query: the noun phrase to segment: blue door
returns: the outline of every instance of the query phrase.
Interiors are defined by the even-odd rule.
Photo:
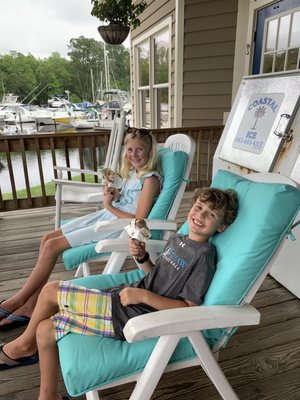
[[[259,10],[257,14],[257,22],[256,31],[254,37],[254,54],[253,61],[252,74],[258,74],[264,72],[260,70],[264,36],[265,24],[265,20],[271,17],[275,16],[279,14],[285,13],[290,10],[297,9],[300,5],[300,0],[282,0]],[[286,48],[288,59],[293,61],[290,68],[285,69],[299,69],[299,43],[295,43],[294,47],[290,49],[288,47]],[[299,18],[300,12],[299,10],[299,16],[297,12],[294,21],[294,29],[296,29],[295,36],[299,36],[299,26],[300,22]],[[283,54],[278,54],[278,59],[274,62],[282,63],[282,59],[286,56]],[[274,67],[272,71],[265,71],[266,72],[274,72]],[[286,66],[286,61],[283,61]],[[294,41],[297,42],[297,39]]]

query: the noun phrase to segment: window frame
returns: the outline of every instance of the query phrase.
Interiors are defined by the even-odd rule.
[[[158,127],[157,103],[158,104],[157,100],[158,90],[162,88],[168,88],[168,114],[167,127],[170,127],[171,123],[171,59],[172,43],[171,39],[172,35],[172,22],[171,17],[168,17],[160,22],[132,41],[133,55],[133,89],[135,101],[135,125],[139,127],[146,127],[143,123],[145,120],[145,115],[143,115],[143,111],[142,96],[139,95],[141,91],[149,90],[150,104],[150,114],[149,127],[153,129],[160,128],[160,124]],[[169,34],[169,49],[168,72],[168,82],[158,84],[154,84],[154,38],[161,32],[167,30]],[[150,67],[149,76],[149,85],[145,86],[139,86],[139,46],[148,41],[149,46],[149,63]]]
[[[295,8],[270,17],[265,20],[264,24],[264,28],[262,45],[260,65],[260,74],[272,73],[273,74],[292,71],[300,71],[299,65],[300,61],[300,45],[298,49],[297,69],[286,69],[287,63],[287,55],[288,51],[296,47],[290,47],[289,45],[291,37],[291,21],[290,23],[288,33],[288,46],[283,49],[278,49],[277,46],[279,38],[280,20],[284,17],[289,15],[292,21],[292,15],[297,12],[300,12],[300,7]],[[266,51],[266,44],[268,32],[269,22],[278,20],[276,31],[275,49],[271,51]],[[282,51],[286,52],[285,53],[284,64],[284,69],[282,70],[276,71],[276,54],[278,54]],[[268,72],[263,72],[264,66],[265,56],[271,53],[273,57],[272,66],[272,71]]]

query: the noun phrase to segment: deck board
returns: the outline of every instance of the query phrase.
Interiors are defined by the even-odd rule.
[[[268,277],[253,300],[253,304],[261,313],[261,322],[259,326],[241,327],[220,355],[220,363],[225,373],[241,400],[300,400],[300,300],[272,278]],[[37,258],[40,239],[44,233],[53,229],[54,223],[54,207],[47,208],[0,213],[0,299],[10,296],[21,287],[28,276]],[[212,400],[220,400],[221,398],[205,374],[199,366],[164,374],[152,398],[156,400],[197,400],[201,399]],[[38,364],[9,371],[0,371],[0,400],[30,400],[38,398],[39,376]],[[124,400],[129,398],[133,383],[101,391],[102,400]],[[184,220],[191,204],[191,193],[186,192],[176,219],[180,225]],[[50,279],[69,279],[74,277],[74,271],[66,271],[61,261],[59,261]],[[7,332],[0,332],[0,341],[8,341],[18,336],[22,328]],[[80,210],[76,207],[68,207],[66,217],[77,216],[81,211],[88,212],[93,210],[89,207],[85,207]],[[94,272],[102,270],[104,264],[94,263],[92,268]],[[59,384],[61,394],[67,394],[61,378]],[[131,263],[127,260],[126,267],[130,267]],[[86,396],[81,396],[76,399],[83,400]]]

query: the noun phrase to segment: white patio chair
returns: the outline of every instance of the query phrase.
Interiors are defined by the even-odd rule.
[[[269,271],[284,241],[292,229],[294,219],[300,208],[300,191],[291,183],[264,183],[272,181],[273,174],[265,174],[265,182],[256,182],[227,171],[218,171],[213,181],[212,186],[224,189],[230,188],[237,191],[239,202],[238,216],[232,225],[223,232],[212,237],[218,256],[216,272],[201,306],[159,311],[137,317],[129,320],[124,329],[126,341],[94,336],[79,335],[71,333],[58,342],[60,362],[65,384],[70,395],[77,396],[86,393],[87,400],[99,400],[98,390],[134,381],[137,382],[129,400],[149,400],[162,374],[166,371],[175,370],[197,365],[202,367],[224,400],[237,400],[238,397],[225,376],[217,361],[219,351],[228,341],[238,326],[259,324],[260,313],[249,304]],[[100,289],[138,280],[144,275],[139,269],[126,273],[94,276],[78,279],[74,283],[88,287]],[[180,231],[185,234],[189,231],[186,222]],[[151,244],[151,239],[147,244],[147,249]]]
[[[69,203],[86,203],[99,205],[103,199],[102,183],[81,182],[65,179],[63,177],[63,172],[69,172],[77,175],[84,174],[99,176],[101,181],[101,176],[98,172],[85,169],[71,168],[60,166],[53,167],[58,171],[58,178],[52,180],[56,186],[55,201],[56,199],[55,222],[55,229],[59,228],[61,221],[61,216],[62,204]],[[123,113],[120,117],[115,117],[113,121],[106,157],[103,168],[110,168],[115,172],[117,169],[120,157],[125,129],[125,116]]]
[[[163,147],[158,145],[158,153],[164,179],[163,188],[157,200],[151,210],[148,218],[152,220],[168,220],[168,229],[176,229],[176,225],[173,221],[176,215],[184,192],[187,184],[195,152],[195,143],[193,139],[187,135],[183,134],[175,134],[168,137]],[[127,256],[120,252],[106,253],[97,252],[95,248],[96,243],[90,243],[85,245],[69,249],[63,252],[62,260],[68,270],[78,267],[75,276],[90,276],[90,261],[108,261],[104,273],[111,271],[110,265],[118,265],[120,269]],[[126,232],[121,229],[131,221],[128,219],[115,219],[117,220],[105,221],[98,224],[98,229],[105,229],[108,231],[115,231],[115,237],[121,237],[126,236]],[[160,231],[155,230],[152,234],[154,238],[160,237]]]

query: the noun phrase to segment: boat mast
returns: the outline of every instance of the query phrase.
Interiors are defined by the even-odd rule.
[[[109,51],[106,50],[106,44],[104,41],[104,60],[105,78],[105,85],[106,91],[109,90],[110,90],[110,81],[109,64],[109,59],[108,57]]]
[[[91,81],[92,97],[92,102],[95,102],[95,98],[94,85],[94,81],[92,67],[90,70],[91,77]]]

